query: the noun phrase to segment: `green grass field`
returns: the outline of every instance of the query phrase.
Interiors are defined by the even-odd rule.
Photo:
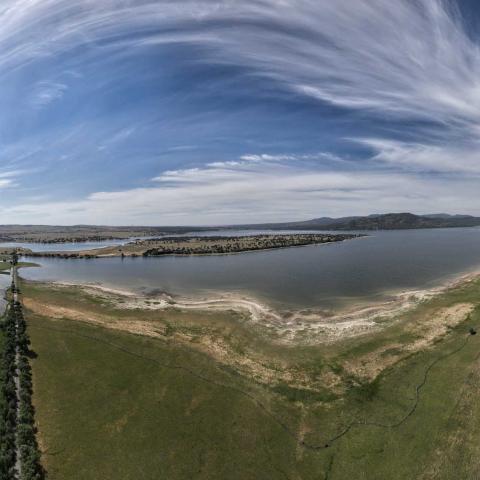
[[[10,270],[11,266],[11,264],[9,260],[0,258],[0,272]],[[26,267],[35,267],[39,265],[31,262],[19,262],[18,265],[19,268]]]
[[[10,270],[10,264],[9,262],[5,262],[0,260],[0,271]]]
[[[53,320],[27,312],[32,347],[37,356],[32,363],[34,374],[34,399],[44,461],[51,480],[100,479],[126,480],[131,479],[299,479],[306,480],[329,479],[474,479],[480,475],[479,445],[480,425],[480,336],[468,336],[468,326],[480,324],[480,312],[478,306],[470,318],[453,328],[431,348],[420,350],[389,367],[373,382],[347,388],[342,396],[305,394],[288,386],[272,388],[243,374],[184,344],[120,332],[71,320]],[[334,360],[339,365],[401,335],[397,326],[376,337],[343,344]],[[303,364],[312,370],[314,363],[333,362],[332,347],[320,349],[320,354],[311,347],[285,352],[286,357],[303,358]],[[435,305],[480,299],[478,282],[433,301]],[[424,380],[427,369],[433,362],[420,393],[416,409],[402,422],[415,404],[415,388]],[[332,442],[351,422],[356,422],[344,436]],[[308,445],[323,446],[328,442],[329,448],[312,449],[301,444],[301,439]],[[24,286],[26,296],[33,295],[36,287]],[[430,306],[425,305],[412,315],[414,319]]]

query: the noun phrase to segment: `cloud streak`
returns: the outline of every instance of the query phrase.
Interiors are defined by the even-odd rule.
[[[351,214],[365,214],[377,212],[380,197],[382,209],[395,210],[400,201],[407,209],[421,213],[432,211],[459,211],[468,199],[475,195],[478,185],[467,179],[455,179],[455,189],[450,188],[452,183],[441,178],[434,180],[400,172],[395,173],[374,171],[340,172],[329,169],[315,167],[308,161],[299,167],[280,160],[253,163],[239,159],[236,165],[225,164],[171,171],[166,171],[154,178],[151,186],[120,191],[93,193],[85,200],[65,202],[50,202],[42,204],[26,203],[0,212],[3,218],[21,220],[34,217],[69,224],[73,215],[79,222],[106,224],[208,224],[212,225],[262,221],[275,221],[313,218],[320,214],[338,216],[347,211]],[[423,211],[417,210],[421,204]]]
[[[303,0],[248,0],[241,2],[215,1],[150,1],[102,2],[59,0],[6,0],[0,14],[3,28],[0,34],[0,66],[3,72],[20,67],[26,63],[71,51],[79,46],[102,49],[146,48],[155,44],[184,43],[204,47],[199,56],[198,61],[215,61],[243,66],[253,73],[267,77],[299,94],[348,108],[367,109],[404,117],[423,117],[440,122],[478,125],[480,118],[480,56],[478,46],[467,34],[451,2],[399,0],[393,3],[387,0],[339,0],[335,2]]]
[[[105,175],[126,171],[124,179],[100,192],[98,185],[85,188],[76,200],[58,198],[41,206],[22,200],[13,210],[4,208],[2,218],[9,218],[11,210],[28,222],[42,214],[59,221],[124,223],[116,208],[134,223],[231,223],[235,221],[276,220],[331,214],[368,213],[372,210],[466,210],[480,214],[478,195],[480,165],[477,156],[480,127],[480,39],[467,30],[453,0],[247,0],[235,2],[227,0],[103,0],[4,0],[0,8],[0,79],[4,82],[6,103],[10,91],[27,93],[22,118],[12,123],[16,101],[0,117],[4,152],[33,152],[60,185],[81,161]],[[185,131],[183,140],[197,144],[203,133],[233,123],[233,111],[255,110],[258,99],[290,106],[291,119],[307,110],[317,112],[319,133],[332,110],[337,118],[363,119],[347,131],[332,130],[335,143],[353,147],[349,156],[324,146],[321,139],[312,148],[303,148],[301,139],[290,152],[269,151],[242,136],[235,148],[247,154],[230,154],[231,147],[249,125],[239,123],[222,131],[211,141],[226,153],[205,154],[199,161],[196,148],[167,147],[161,159],[154,140],[161,134],[168,139],[172,132]],[[208,76],[199,80],[194,75],[182,88],[181,81],[188,76],[180,68],[209,70]],[[8,168],[21,168],[33,161],[29,154],[22,158],[12,155]],[[197,111],[171,113],[184,98],[187,104],[195,98]],[[14,175],[0,174],[0,189],[19,185]],[[10,128],[26,132],[18,145],[7,141]],[[178,63],[160,62],[156,56],[159,49],[170,52]],[[128,162],[145,170],[129,182]],[[137,106],[141,125],[134,124],[128,113]],[[164,94],[171,100],[158,109],[155,102]],[[268,141],[282,143],[282,135],[272,131]],[[82,85],[82,97],[76,98],[72,85]],[[151,59],[145,65],[135,61],[138,57]],[[368,122],[373,133],[360,131]],[[238,103],[238,89],[247,105]],[[33,78],[32,73],[45,72],[42,78]],[[91,181],[90,172],[83,180],[86,185]],[[203,120],[216,115],[216,123]],[[145,167],[147,157],[157,159]],[[303,134],[301,125],[292,133]],[[104,75],[92,79],[97,71]]]
[[[1,171],[0,169],[0,189],[10,188],[15,186],[16,185],[15,178],[22,172],[16,171]]]
[[[61,99],[64,95],[68,87],[64,83],[40,82],[34,87],[31,102],[33,107],[37,108],[41,108],[45,107],[54,102]]]

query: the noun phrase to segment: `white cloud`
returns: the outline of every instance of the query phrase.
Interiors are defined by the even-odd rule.
[[[477,176],[480,172],[477,156],[480,127],[480,46],[468,35],[450,3],[442,0],[245,0],[241,1],[179,0],[127,0],[120,2],[109,0],[3,0],[0,10],[0,78],[35,62],[61,55],[83,46],[88,51],[102,52],[97,58],[169,43],[195,44],[196,62],[232,64],[271,82],[274,90],[355,110],[367,110],[383,119],[424,120],[438,124],[435,134],[421,142],[402,142],[379,138],[357,139],[375,153],[365,165],[339,172],[330,164],[346,161],[328,152],[310,155],[251,153],[234,160],[213,161],[203,167],[164,171],[147,187],[114,192],[97,192],[80,201],[37,204],[33,202],[1,210],[2,218],[31,222],[41,217],[53,222],[120,223],[229,223],[240,221],[293,219],[327,214],[336,215],[394,210],[453,211],[480,213]],[[41,108],[62,97],[67,87],[61,82],[39,82],[32,92],[32,103]],[[99,145],[100,150],[130,137],[135,132],[127,128]],[[0,189],[14,185],[14,176],[0,176]],[[423,173],[456,174],[458,178],[446,180],[441,174],[427,178]],[[413,121],[408,129],[417,129]]]
[[[357,139],[358,142],[373,149],[375,153],[373,160],[383,162],[391,166],[412,171],[444,173],[448,173],[462,175],[480,175],[480,144],[458,145],[452,145],[448,144],[443,146],[418,143],[411,143],[380,139]]]
[[[41,108],[45,107],[50,104],[56,101],[61,99],[64,95],[68,88],[66,84],[61,83],[57,82],[39,82],[34,86],[31,99],[31,103],[34,107]]]
[[[439,0],[416,1],[408,0],[339,0],[333,1],[289,0],[245,0],[241,2],[198,0],[185,0],[176,2],[147,0],[122,2],[81,0],[74,2],[67,0],[5,0],[0,11],[0,72],[18,68],[29,62],[67,51],[83,42],[93,47],[101,41],[102,48],[141,48],[158,43],[189,43],[207,47],[198,51],[198,61],[214,61],[242,66],[299,94],[349,108],[369,109],[402,117],[421,117],[453,125],[474,127],[480,125],[480,52],[477,44],[467,35],[450,2]],[[44,102],[61,93],[60,88],[56,93],[45,93]],[[134,38],[123,35],[135,32]]]
[[[299,157],[292,155],[279,155],[259,154],[248,154],[240,157],[241,160],[249,162],[257,162],[274,161],[295,160]]]
[[[156,178],[153,186],[112,192],[97,192],[82,200],[68,202],[28,203],[1,210],[0,215],[6,221],[34,222],[41,217],[43,222],[71,224],[74,217],[76,223],[125,224],[195,224],[226,224],[261,221],[274,221],[304,219],[327,215],[338,216],[346,214],[367,214],[371,212],[409,210],[420,213],[439,211],[480,213],[480,201],[471,199],[477,198],[478,184],[467,177],[447,181],[441,178],[425,178],[421,176],[398,172],[383,172],[367,170],[342,172],[321,169],[307,160],[300,168],[286,161],[278,161],[273,169],[270,162],[247,162],[239,160],[237,165],[216,165],[164,172]]]
[[[18,171],[1,171],[0,169],[0,189],[2,189],[15,186],[16,185],[15,181],[15,177],[19,175],[22,172]]]

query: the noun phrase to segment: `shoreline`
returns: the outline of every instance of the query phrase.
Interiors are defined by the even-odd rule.
[[[373,332],[393,323],[406,313],[422,303],[476,280],[480,277],[480,268],[466,273],[464,272],[432,288],[402,290],[385,292],[386,300],[357,302],[337,310],[324,310],[320,308],[294,309],[277,309],[253,296],[226,292],[212,292],[207,296],[183,296],[173,295],[167,292],[148,294],[104,284],[80,283],[59,281],[53,282],[31,281],[62,287],[79,287],[89,294],[105,299],[121,309],[167,310],[173,308],[181,310],[226,312],[231,311],[244,315],[245,322],[264,330],[267,335],[279,343],[289,344],[294,343],[308,345],[336,341]]]

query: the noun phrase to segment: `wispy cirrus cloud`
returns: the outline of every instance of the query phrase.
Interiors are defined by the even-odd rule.
[[[371,160],[380,162],[395,168],[416,172],[448,173],[463,176],[480,175],[480,145],[477,141],[469,144],[447,144],[439,145],[414,142],[404,142],[387,139],[371,139],[358,139],[357,142],[372,149],[374,154]]]
[[[90,215],[117,224],[115,205],[133,222],[226,222],[293,218],[312,215],[364,213],[374,210],[466,210],[479,214],[477,140],[480,129],[480,38],[467,29],[454,0],[335,0],[248,0],[237,2],[222,0],[134,0],[93,2],[89,0],[5,0],[0,7],[0,77],[4,91],[1,104],[10,102],[10,89],[20,97],[1,112],[2,150],[37,152],[23,157],[12,155],[13,168],[30,168],[33,163],[44,165],[51,182],[44,184],[52,198],[74,174],[76,184],[85,183],[76,200],[57,198],[42,205],[19,201],[18,214],[29,221],[40,213],[87,224]],[[334,145],[353,145],[349,155],[323,145],[330,135]],[[331,113],[342,120],[320,138]],[[283,116],[290,119],[281,132],[268,125]],[[16,183],[15,176],[0,177],[1,189]],[[93,184],[92,170],[108,184],[103,188]],[[268,108],[258,109],[257,101],[268,99]],[[288,147],[264,148],[270,146],[289,141]],[[26,103],[18,118],[16,105]],[[304,146],[306,126],[309,132],[308,147]],[[422,193],[412,194],[412,184]],[[159,50],[173,61],[159,57]]]
[[[371,110],[402,117],[421,117],[438,122],[479,125],[480,117],[480,55],[477,42],[469,37],[452,2],[437,0],[424,1],[400,0],[393,2],[386,0],[338,0],[334,2],[302,0],[281,1],[269,0],[248,0],[241,2],[199,0],[174,2],[145,0],[121,2],[102,2],[59,0],[36,0],[26,3],[20,0],[6,0],[0,14],[3,28],[0,34],[0,74],[37,60],[76,49],[80,45],[102,48],[108,55],[109,49],[149,48],[153,45],[179,43],[205,47],[199,54],[197,61],[226,63],[244,67],[255,74],[266,77],[298,94],[348,108]]]
[[[13,184],[13,180],[8,178],[0,178],[0,189],[3,188],[11,187]]]
[[[0,189],[2,189],[15,186],[16,184],[16,178],[23,172],[17,171],[4,171],[0,170]]]
[[[61,99],[64,95],[68,88],[66,84],[57,82],[38,82],[33,88],[31,99],[31,103],[34,108],[41,108],[45,107],[54,102]]]

